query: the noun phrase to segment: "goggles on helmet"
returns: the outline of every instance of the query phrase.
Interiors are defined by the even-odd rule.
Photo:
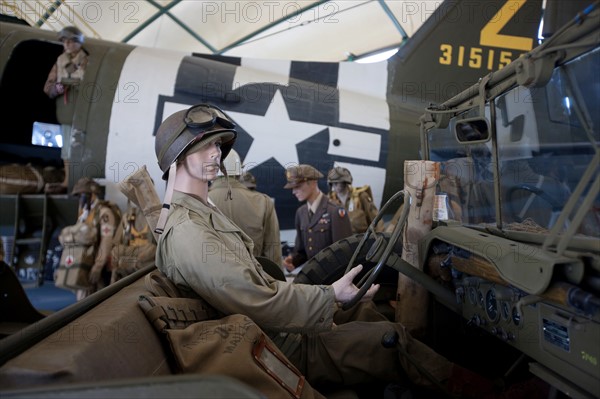
[[[188,128],[208,130],[213,127],[217,123],[224,128],[231,129],[235,127],[235,124],[217,107],[204,104],[200,104],[191,107],[187,110],[184,116],[184,122]]]

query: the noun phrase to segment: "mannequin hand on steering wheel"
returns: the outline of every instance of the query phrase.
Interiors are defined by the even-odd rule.
[[[354,298],[359,290],[353,283],[354,278],[362,271],[362,265],[358,265],[353,268],[341,278],[333,283],[332,286],[334,290],[336,301],[343,304]],[[365,294],[360,300],[361,303],[372,299],[380,286],[379,284],[372,284]]]

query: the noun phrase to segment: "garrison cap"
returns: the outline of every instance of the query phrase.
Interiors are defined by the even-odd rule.
[[[283,187],[286,189],[291,189],[295,187],[304,182],[311,180],[317,180],[324,177],[324,175],[311,165],[302,164],[297,166],[293,166],[286,169],[285,175],[288,183]]]

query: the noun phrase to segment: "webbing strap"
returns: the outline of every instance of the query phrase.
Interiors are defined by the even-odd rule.
[[[169,169],[168,182],[164,199],[160,215],[155,229],[155,233],[160,234],[164,231],[170,207],[172,197],[174,189],[174,185],[176,174],[176,162],[173,162]]]

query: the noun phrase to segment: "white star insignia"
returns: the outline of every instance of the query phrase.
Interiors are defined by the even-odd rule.
[[[277,90],[265,115],[261,116],[235,112],[227,113],[254,139],[243,162],[246,169],[250,169],[272,158],[285,168],[289,166],[298,165],[299,161],[296,145],[301,142],[327,128],[328,126],[290,120],[284,100],[279,90]],[[268,133],[275,129],[279,132],[277,137]]]

